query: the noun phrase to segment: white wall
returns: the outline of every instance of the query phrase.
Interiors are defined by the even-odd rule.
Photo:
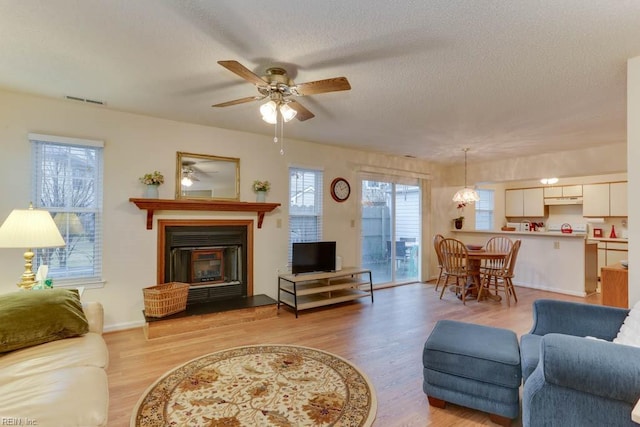
[[[105,141],[104,242],[103,273],[106,283],[105,288],[86,290],[84,299],[101,301],[105,308],[105,322],[108,329],[142,325],[142,288],[156,284],[156,258],[157,228],[155,224],[158,218],[248,218],[256,220],[255,213],[160,212],[154,217],[154,230],[145,230],[145,213],[129,202],[129,197],[142,197],[144,189],[137,179],[146,172],[158,170],[164,173],[167,182],[160,187],[160,198],[174,199],[175,183],[176,151],[182,151],[240,158],[241,201],[255,201],[251,186],[255,179],[268,180],[273,184],[266,200],[286,205],[266,215],[261,229],[254,228],[254,292],[277,298],[277,269],[286,267],[288,238],[287,219],[288,169],[290,165],[324,168],[324,239],[337,241],[344,265],[357,265],[359,257],[359,186],[356,178],[358,165],[372,165],[401,170],[411,170],[425,174],[431,173],[429,163],[418,160],[374,154],[285,139],[286,154],[281,156],[271,137],[190,124],[109,110],[103,107],[0,91],[0,195],[0,223],[15,208],[26,208],[30,200],[30,147],[26,134],[32,132]],[[0,293],[14,291],[22,269],[24,250],[2,249],[0,259]],[[337,176],[343,176],[352,183],[352,197],[345,203],[335,203],[329,195],[329,183]],[[277,228],[277,219],[282,220],[282,228]]]
[[[640,105],[640,56],[628,60],[627,79],[627,129],[628,181],[628,189],[631,196],[635,195],[640,183],[640,170],[637,162],[640,157]],[[629,235],[629,262],[630,266],[629,273],[629,302],[632,307],[640,298],[640,271],[637,267],[640,263],[640,230],[635,219],[640,215],[640,200],[634,197],[628,197]]]

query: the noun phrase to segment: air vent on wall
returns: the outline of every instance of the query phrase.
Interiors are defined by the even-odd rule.
[[[69,96],[68,95],[64,97],[67,98],[65,99],[83,102],[88,103],[99,105],[105,105],[106,103],[102,101],[95,100],[82,98],[81,97]]]

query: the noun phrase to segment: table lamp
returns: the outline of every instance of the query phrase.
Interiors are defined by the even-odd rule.
[[[39,248],[60,247],[65,246],[65,242],[58,229],[51,215],[48,211],[34,209],[32,205],[28,209],[14,209],[0,227],[0,248],[28,248],[24,254],[25,264],[19,287],[25,289],[30,289],[36,284],[35,275],[32,270],[33,248]]]

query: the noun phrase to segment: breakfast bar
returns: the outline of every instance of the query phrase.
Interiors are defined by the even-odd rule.
[[[535,232],[484,231],[472,230],[451,230],[456,238],[468,244],[482,245],[490,238],[496,236],[507,236],[513,240],[520,239],[522,243],[515,270],[515,277],[514,282],[519,286],[561,293],[569,295],[582,296],[595,292],[597,284],[597,245],[586,243],[586,233]]]

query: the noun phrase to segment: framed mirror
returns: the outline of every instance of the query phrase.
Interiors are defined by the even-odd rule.
[[[224,157],[181,152],[177,152],[176,181],[176,199],[235,200],[239,200],[239,173],[240,159],[236,158]]]

